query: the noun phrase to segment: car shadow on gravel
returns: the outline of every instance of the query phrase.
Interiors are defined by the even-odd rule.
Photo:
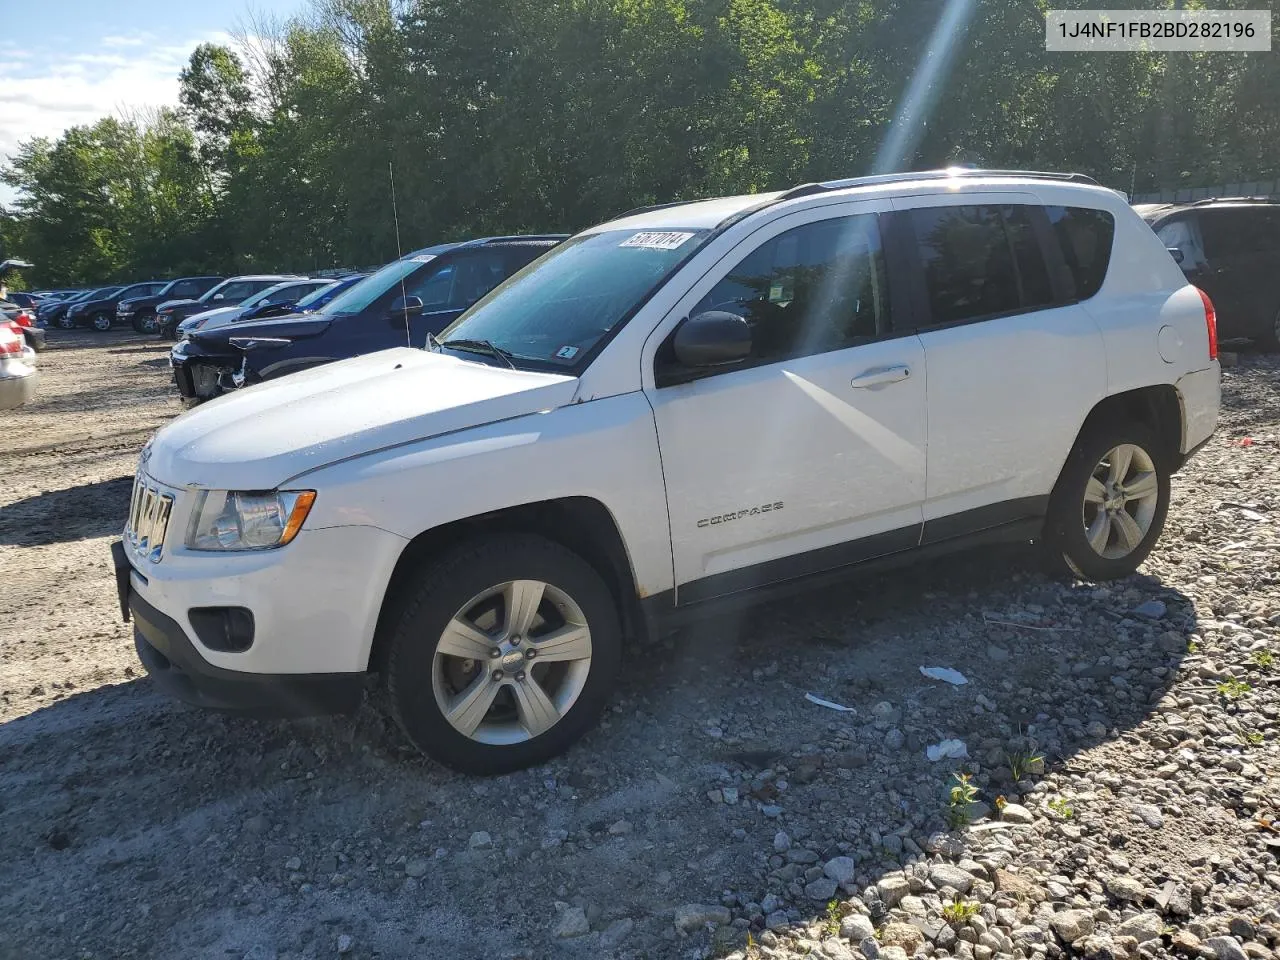
[[[1197,625],[1188,598],[1145,575],[1102,587],[1058,582],[1036,573],[1025,551],[1004,549],[898,571],[704,624],[629,652],[618,696],[599,727],[566,755],[536,769],[490,779],[462,777],[421,759],[380,711],[366,705],[355,717],[260,723],[187,709],[159,697],[145,680],[79,693],[0,726],[0,876],[0,911],[27,917],[23,932],[32,948],[127,944],[141,955],[328,954],[338,936],[351,937],[359,955],[598,957],[664,957],[727,949],[827,919],[827,902],[864,890],[948,831],[948,792],[964,772],[988,809],[997,799],[1043,808],[1040,776],[1070,768],[1082,750],[1131,734],[1164,696]],[[32,905],[55,899],[95,903],[65,923],[44,922]],[[930,762],[925,749],[946,740],[962,741],[968,757]],[[968,681],[958,687],[921,676],[921,666],[952,667]],[[677,909],[699,903],[709,925]],[[805,699],[806,693],[853,710],[839,711]]]
[[[132,477],[124,476],[46,492],[0,506],[0,546],[37,546],[118,534],[126,518],[132,486]]]

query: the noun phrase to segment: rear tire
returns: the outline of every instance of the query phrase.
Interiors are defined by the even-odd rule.
[[[1098,424],[1088,429],[1071,452],[1052,494],[1046,519],[1044,539],[1052,562],[1084,580],[1107,581],[1131,575],[1149,555],[1162,530],[1170,499],[1170,459],[1150,430],[1140,423]]]
[[[614,688],[623,638],[615,599],[602,577],[582,558],[554,542],[529,534],[508,534],[465,542],[414,573],[396,598],[387,638],[386,683],[393,716],[412,742],[424,753],[452,769],[471,774],[496,775],[542,763],[566,750],[594,725]]]

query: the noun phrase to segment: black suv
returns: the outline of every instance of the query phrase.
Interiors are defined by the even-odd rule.
[[[171,361],[178,390],[189,400],[207,400],[231,388],[274,378],[336,360],[405,345],[420,347],[498,284],[567,238],[564,234],[487,238],[423,248],[392,262],[349,288],[315,312],[257,321],[243,321],[203,331],[197,329],[171,350]]]
[[[1189,281],[1206,291],[1215,308],[1220,339],[1251,338],[1270,350],[1280,350],[1280,202],[1261,198],[1220,198],[1181,204],[1141,204],[1134,207],[1179,262]]]
[[[189,276],[171,280],[161,289],[155,293],[145,296],[132,295],[121,299],[117,306],[116,313],[118,322],[130,324],[137,333],[154,333],[157,328],[156,309],[159,304],[168,300],[197,299],[225,279],[219,276]]]
[[[59,326],[68,329],[85,324],[100,332],[104,332],[111,329],[116,318],[119,301],[124,298],[147,296],[157,293],[166,285],[166,281],[150,281],[114,288],[107,288],[107,292],[100,292],[91,297],[71,305],[58,322]]]

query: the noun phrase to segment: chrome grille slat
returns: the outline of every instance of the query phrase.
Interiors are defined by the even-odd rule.
[[[129,517],[125,532],[125,539],[134,550],[152,562],[159,562],[163,554],[163,546],[174,498],[149,482],[143,473],[139,472],[136,478],[130,504]]]

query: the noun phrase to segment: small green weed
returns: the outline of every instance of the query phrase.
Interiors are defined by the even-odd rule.
[[[1059,796],[1052,799],[1048,802],[1049,809],[1063,819],[1068,820],[1074,816],[1074,810],[1069,804],[1068,800],[1064,796]]]
[[[1255,730],[1251,730],[1239,734],[1241,740],[1248,745],[1253,746],[1261,745],[1264,741],[1264,735],[1261,731]]]
[[[948,796],[947,822],[952,828],[956,828],[967,825],[971,820],[969,806],[976,801],[979,793],[978,789],[972,782],[971,774],[960,772],[956,772],[952,775],[955,782],[950,788]]]
[[[980,912],[981,905],[974,901],[968,901],[962,900],[957,896],[954,902],[944,905],[941,912],[944,919],[953,926],[963,926],[968,924],[970,920]]]
[[[1251,662],[1256,666],[1263,669],[1268,669],[1272,667],[1274,662],[1274,655],[1270,650],[1262,649],[1253,652],[1250,658]]]
[[[1034,746],[1024,751],[1014,751],[1006,752],[1006,760],[1015,782],[1023,780],[1027,774],[1036,774],[1043,771],[1044,756],[1036,753]]]
[[[1225,700],[1236,701],[1241,699],[1251,692],[1251,687],[1248,683],[1233,678],[1217,684],[1216,689],[1217,693]]]
[[[846,912],[844,906],[837,900],[833,899],[826,905],[826,918],[823,925],[824,932],[833,937],[839,934],[841,924]]]

